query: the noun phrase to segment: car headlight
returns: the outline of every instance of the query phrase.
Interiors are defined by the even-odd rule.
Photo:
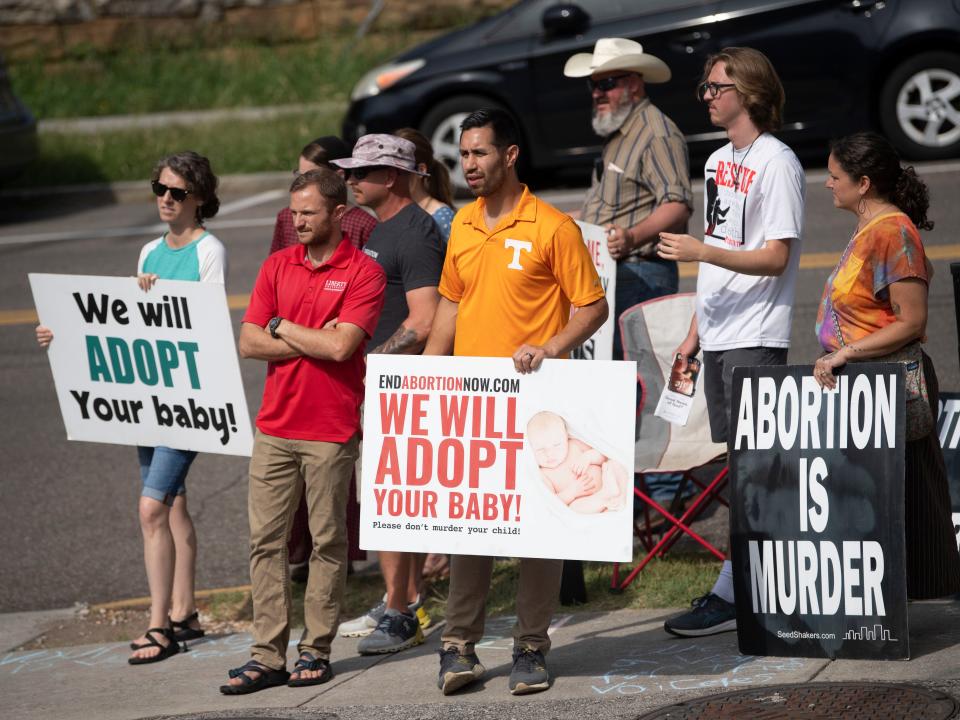
[[[358,81],[351,94],[351,100],[355,101],[376,95],[422,67],[426,63],[423,58],[397,63],[390,63],[376,67],[367,73]]]

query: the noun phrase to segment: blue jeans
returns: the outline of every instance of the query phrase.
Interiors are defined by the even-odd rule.
[[[154,499],[171,507],[177,495],[185,494],[185,479],[190,466],[197,455],[196,451],[184,451],[161,446],[154,448],[137,446],[142,484],[142,496]]]
[[[642,260],[637,262],[618,261],[615,294],[615,329],[613,345],[613,359],[623,359],[623,349],[620,330],[619,317],[626,310],[635,305],[657,297],[676,293],[678,289],[678,271],[675,261]]]

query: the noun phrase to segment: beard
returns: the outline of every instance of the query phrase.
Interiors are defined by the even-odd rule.
[[[595,108],[592,115],[592,126],[595,133],[601,137],[606,137],[619,130],[635,107],[635,103],[624,103],[603,113],[598,113]]]

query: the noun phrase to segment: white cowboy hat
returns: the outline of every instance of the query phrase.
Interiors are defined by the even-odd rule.
[[[639,73],[647,83],[664,83],[671,79],[671,71],[665,62],[652,55],[644,53],[641,44],[631,40],[620,38],[602,38],[597,40],[593,53],[579,53],[569,58],[564,66],[564,75],[568,77],[584,77],[615,70],[622,70]]]

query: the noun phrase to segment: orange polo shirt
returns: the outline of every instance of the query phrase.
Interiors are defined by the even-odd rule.
[[[581,307],[603,298],[604,291],[579,229],[573,219],[535,196],[524,186],[520,202],[492,231],[487,230],[483,216],[484,199],[480,198],[459,211],[453,221],[439,289],[441,295],[458,304],[454,355],[508,357],[523,343],[543,345],[569,322],[571,305]]]

